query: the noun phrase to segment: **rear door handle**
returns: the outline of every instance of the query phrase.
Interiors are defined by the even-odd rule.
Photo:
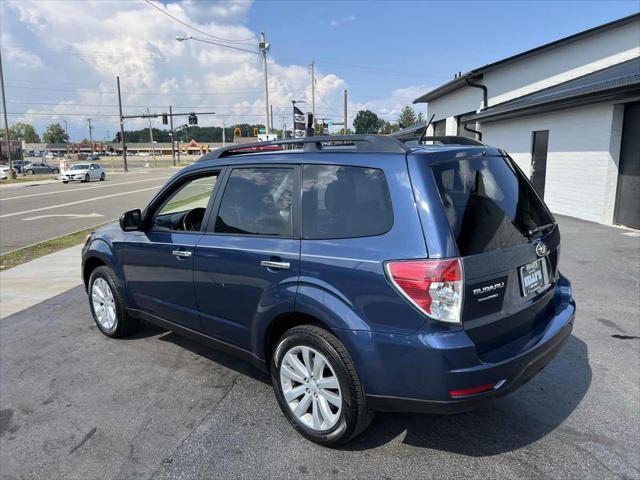
[[[172,252],[172,256],[173,255],[180,258],[187,258],[192,256],[192,252],[191,251],[181,250],[173,250]]]
[[[289,262],[269,261],[265,260],[260,262],[260,265],[271,269],[288,269],[290,268],[290,264]]]

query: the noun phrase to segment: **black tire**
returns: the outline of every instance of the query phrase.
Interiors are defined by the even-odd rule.
[[[24,172],[28,175],[32,175],[34,174],[34,170],[30,169],[29,169]]]
[[[63,184],[67,184],[70,182],[67,180],[63,180],[62,184],[63,182]]]
[[[90,181],[90,175],[88,174],[86,174],[84,180],[85,183],[89,183]]]
[[[58,174],[59,172],[59,170],[55,168],[52,170],[53,175],[54,174]]]
[[[301,435],[315,443],[329,447],[335,447],[348,442],[364,431],[369,425],[375,413],[367,404],[365,394],[355,369],[352,359],[344,346],[334,335],[319,327],[312,325],[301,325],[293,328],[284,333],[277,343],[271,358],[271,376],[276,398],[286,418]],[[339,383],[342,396],[342,407],[339,419],[334,427],[326,431],[319,432],[307,426],[297,419],[289,407],[284,396],[280,380],[280,370],[283,358],[288,351],[295,346],[305,346],[313,348],[322,354],[331,364]]]
[[[111,338],[122,338],[135,332],[139,327],[140,321],[128,315],[126,309],[126,304],[121,291],[118,287],[119,283],[114,272],[108,266],[100,266],[93,270],[88,285],[88,293],[90,308],[97,327],[103,334]],[[104,279],[110,288],[114,299],[116,315],[116,321],[112,328],[104,328],[97,318],[92,299],[92,290],[94,283],[98,278]]]
[[[104,181],[105,179],[105,174],[106,173],[102,172],[100,177],[100,181]]]

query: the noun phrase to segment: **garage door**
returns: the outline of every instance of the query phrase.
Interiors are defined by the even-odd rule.
[[[615,223],[640,230],[640,134],[640,102],[625,104],[622,139],[616,199],[615,216]]]

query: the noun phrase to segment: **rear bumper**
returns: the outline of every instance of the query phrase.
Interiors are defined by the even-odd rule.
[[[545,367],[556,355],[569,337],[573,327],[573,314],[570,319],[556,335],[535,351],[535,356],[529,354],[526,359],[521,358],[495,368],[489,369],[484,373],[495,378],[511,376],[511,378],[501,378],[506,382],[499,388],[488,392],[453,400],[425,400],[409,398],[386,396],[367,395],[368,400],[376,411],[397,412],[408,412],[438,414],[454,414],[472,410],[514,391],[533,377]],[[474,381],[478,384],[482,384],[482,380],[478,381],[474,378],[469,378],[470,384]]]
[[[384,336],[369,333],[368,345],[364,350],[358,335],[351,335],[347,341],[354,341],[356,365],[362,366],[358,371],[362,378],[368,400],[375,410],[448,414],[468,411],[492,400],[511,393],[534,376],[548,364],[560,350],[570,335],[573,328],[575,306],[569,281],[561,276],[553,292],[553,309],[545,314],[549,317],[544,324],[544,329],[536,334],[527,345],[516,352],[506,344],[503,355],[494,355],[491,362],[482,361],[477,354],[475,346],[463,329],[419,332],[404,338]],[[486,384],[498,384],[499,387],[482,393],[454,398],[448,393],[452,390],[466,389]]]

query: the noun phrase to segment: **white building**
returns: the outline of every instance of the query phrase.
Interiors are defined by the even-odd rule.
[[[534,185],[554,212],[606,224],[621,224],[640,229],[640,14],[636,14],[556,41],[468,72],[416,99],[413,103],[428,103],[429,116],[435,115],[426,135],[463,135],[506,150],[530,177]]]

